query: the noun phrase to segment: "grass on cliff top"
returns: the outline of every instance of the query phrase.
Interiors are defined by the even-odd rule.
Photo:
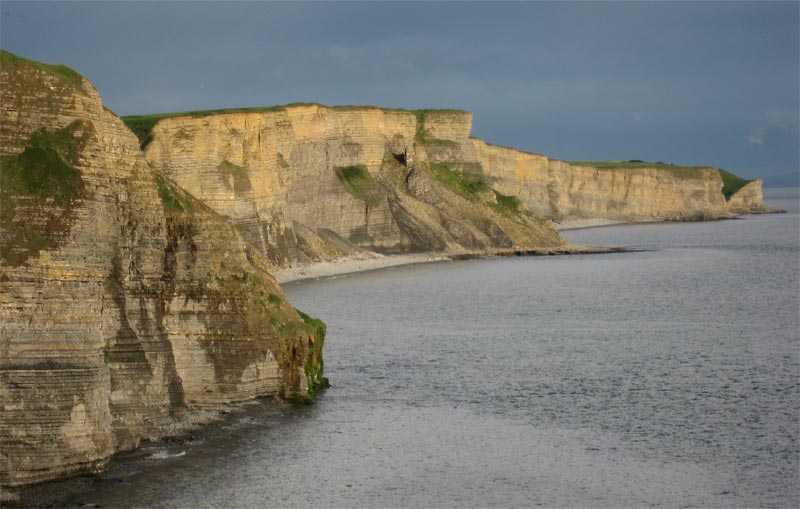
[[[709,168],[706,166],[684,166],[661,162],[650,162],[638,160],[631,160],[627,161],[569,161],[569,165],[584,166],[607,169],[649,168],[668,169],[684,169],[691,170],[705,168]]]
[[[697,176],[696,170],[710,168],[706,166],[683,166],[660,162],[653,163],[639,160],[631,160],[627,161],[573,161],[568,163],[574,165],[587,166],[606,169],[647,168],[667,169],[677,176],[681,177],[690,178]],[[751,181],[740,177],[722,169],[717,169],[723,182],[722,192],[726,200],[729,200],[734,194]]]
[[[726,200],[730,200],[731,197],[744,186],[752,181],[740,177],[725,170],[719,169],[719,173],[723,181],[723,187],[722,191]]]
[[[140,142],[141,147],[145,148],[152,140],[151,130],[162,119],[188,116],[199,118],[220,114],[243,113],[267,113],[284,111],[288,108],[306,106],[317,106],[340,111],[347,111],[377,109],[386,112],[396,112],[413,114],[418,118],[417,126],[421,125],[419,120],[427,113],[460,114],[467,114],[467,111],[452,109],[428,109],[408,110],[397,108],[384,108],[366,105],[362,106],[354,105],[346,105],[328,106],[317,103],[307,103],[299,102],[290,104],[259,107],[253,107],[203,110],[161,113],[144,115],[130,115],[121,117],[124,122],[136,135]]]
[[[14,70],[24,67],[34,68],[59,78],[65,85],[76,87],[81,87],[83,79],[78,72],[64,65],[58,65],[48,64],[24,58],[4,50],[0,50],[0,68],[7,70],[9,69]]]
[[[363,200],[368,205],[373,207],[378,205],[381,201],[383,194],[378,183],[377,183],[364,165],[358,165],[356,166],[340,167],[335,169],[335,173],[344,186],[353,197]]]

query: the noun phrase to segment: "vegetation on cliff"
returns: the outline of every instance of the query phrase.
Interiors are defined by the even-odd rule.
[[[724,184],[722,191],[727,201],[738,191],[743,187],[753,181],[744,179],[725,170],[719,169],[719,172]]]
[[[586,166],[605,169],[636,169],[653,168],[667,170],[679,177],[686,178],[691,178],[699,176],[695,170],[711,168],[707,166],[684,166],[661,162],[661,161],[655,163],[638,160],[630,160],[628,161],[572,161],[568,163],[577,166]],[[723,182],[722,193],[727,201],[740,189],[751,181],[740,177],[725,170],[717,169]]]
[[[377,181],[372,177],[365,165],[355,165],[357,166],[340,167],[335,169],[335,173],[346,189],[356,198],[362,200],[368,205],[373,207],[378,205],[383,198],[383,193]]]
[[[478,193],[489,191],[489,187],[485,183],[480,180],[475,179],[471,179],[450,169],[448,165],[440,163],[429,163],[429,167],[432,173],[437,179],[451,188],[466,198],[471,198]]]
[[[68,67],[63,65],[56,65],[48,64],[24,58],[4,50],[0,50],[0,66],[11,74],[18,74],[16,71],[20,69],[35,69],[47,75],[57,79],[64,85],[74,87],[80,87],[82,83],[83,79],[79,73]],[[39,89],[44,89],[46,84],[32,80],[26,80],[26,84],[28,89],[34,86]]]
[[[41,129],[35,132],[25,144],[25,149],[15,156],[0,157],[0,225],[3,233],[3,241],[0,245],[0,259],[13,266],[17,266],[41,250],[55,248],[62,236],[67,232],[75,202],[85,196],[85,186],[80,172],[75,166],[86,142],[93,134],[92,124],[76,121],[63,129],[55,130]]]
[[[569,164],[577,166],[588,166],[597,168],[612,169],[638,169],[651,168],[664,169],[691,170],[705,168],[709,168],[706,166],[689,166],[677,165],[669,163],[660,162],[650,162],[639,160],[631,160],[627,161],[569,161]]]

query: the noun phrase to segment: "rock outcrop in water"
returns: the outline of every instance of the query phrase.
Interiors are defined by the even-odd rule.
[[[454,253],[497,249],[558,250],[566,246],[537,216],[560,221],[595,218],[631,221],[720,219],[737,213],[766,212],[760,199],[760,180],[751,182],[727,199],[724,193],[734,189],[722,177],[730,176],[738,187],[747,182],[714,168],[673,166],[659,163],[567,163],[470,138],[472,116],[466,112],[444,110],[390,110],[373,107],[324,107],[313,103],[280,107],[129,117],[124,120],[140,135],[148,162],[237,226],[242,235],[278,265],[293,261],[330,259],[362,248],[387,253],[436,250]]]
[[[136,447],[142,437],[154,434],[178,412],[270,395],[305,396],[321,384],[323,324],[296,312],[266,269],[269,264],[262,253],[245,242],[230,223],[147,165],[136,138],[116,115],[104,108],[94,87],[71,69],[37,63],[3,52],[0,68],[0,159],[3,168],[0,177],[0,307],[0,486],[9,488],[95,470],[115,452]]]

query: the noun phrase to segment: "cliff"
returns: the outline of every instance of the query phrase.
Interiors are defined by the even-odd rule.
[[[206,112],[154,119],[146,117],[128,118],[127,123],[143,135],[146,159],[153,167],[236,225],[243,236],[279,266],[296,261],[325,260],[364,250],[386,253],[434,251],[458,254],[510,250],[550,252],[574,249],[545,222],[520,205],[516,198],[499,193],[479,179],[469,178],[447,164],[435,164],[426,153],[433,146],[467,139],[469,128],[462,113],[442,111],[413,112],[364,107],[327,107],[311,104],[250,111]],[[153,126],[142,130],[142,122],[152,121]]]
[[[427,149],[429,160],[449,165],[463,173],[486,181],[501,193],[517,196],[523,205],[535,213],[558,222],[567,220],[600,218],[633,222],[658,220],[669,221],[704,220],[728,218],[736,214],[771,212],[762,202],[760,179],[750,182],[713,167],[688,167],[646,162],[569,162],[551,159],[546,156],[490,144],[479,139],[462,137],[449,144],[439,144]]]
[[[571,249],[541,219],[557,221],[591,218],[631,221],[720,219],[740,213],[766,212],[760,197],[760,181],[749,182],[711,167],[681,167],[658,163],[570,163],[491,144],[469,137],[473,118],[469,113],[450,110],[390,110],[371,107],[325,107],[314,103],[279,107],[182,113],[125,118],[126,122],[140,135],[148,163],[235,224],[243,236],[279,266],[298,261],[326,260],[364,249],[382,252],[439,251],[454,253],[516,249],[538,251]]]
[[[104,107],[97,92],[88,81],[67,67],[39,64],[2,51],[0,65],[0,329],[0,486],[6,488],[54,479],[97,469],[115,452],[136,447],[142,437],[153,434],[186,411],[268,395],[306,396],[323,382],[321,375],[324,324],[297,313],[267,270],[269,263],[226,220],[147,165],[137,140],[118,117]]]

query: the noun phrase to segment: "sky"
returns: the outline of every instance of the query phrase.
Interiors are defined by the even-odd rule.
[[[68,65],[94,82],[106,106],[121,115],[311,102],[408,108],[457,108],[473,112],[473,137],[565,160],[642,160],[721,167],[747,178],[764,178],[767,187],[800,185],[800,2],[316,2],[19,2],[0,0],[0,47],[27,58]]]

